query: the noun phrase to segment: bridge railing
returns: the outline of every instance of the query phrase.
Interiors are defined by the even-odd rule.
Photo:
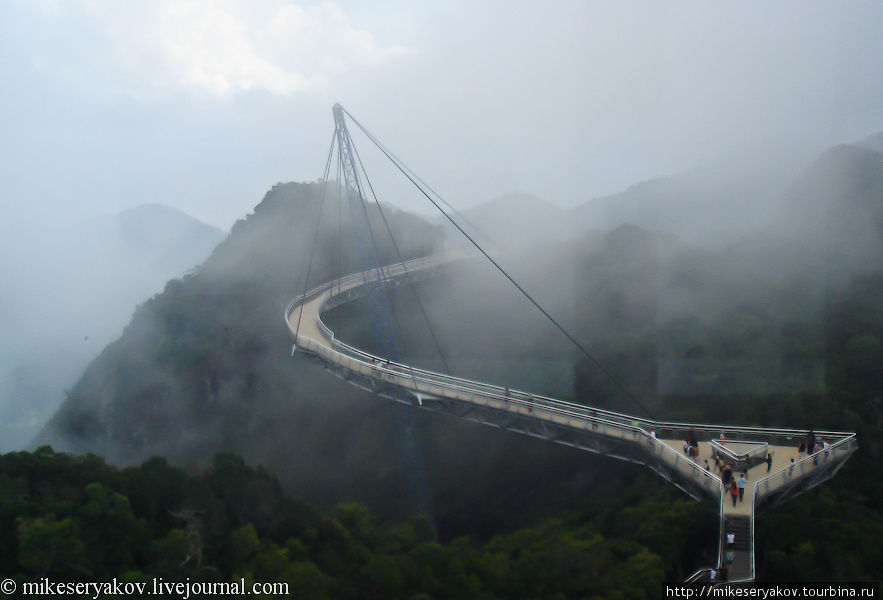
[[[766,427],[762,428],[754,427],[656,421],[605,409],[597,408],[542,395],[422,369],[375,356],[339,340],[329,328],[319,319],[320,327],[334,347],[344,352],[371,362],[380,359],[393,368],[412,373],[430,376],[437,380],[468,386],[475,390],[497,395],[508,395],[509,397],[542,402],[582,413],[587,417],[599,417],[630,426],[637,426],[648,431],[655,431],[658,437],[685,438],[691,433],[709,440],[719,438],[722,433],[731,441],[755,441],[759,436],[778,443],[796,441],[805,437],[809,430],[782,429]],[[817,436],[840,437],[848,434],[844,432],[826,431],[818,431]]]
[[[499,387],[416,368],[371,354],[337,340],[324,323],[321,328],[323,335],[327,336],[327,345],[300,335],[297,343],[310,349],[329,361],[368,377],[411,389],[420,394],[442,397],[494,407],[537,417],[544,411],[547,420],[576,429],[590,429],[594,432],[602,428],[605,435],[643,445],[644,450],[713,495],[720,494],[720,479],[655,437],[626,415],[592,408],[547,397]]]
[[[663,437],[674,439],[692,437],[709,439],[724,438],[731,440],[762,440],[779,445],[789,445],[804,437],[809,430],[718,425],[656,421],[536,394],[440,373],[385,359],[340,341],[321,319],[321,312],[344,296],[356,295],[371,274],[356,272],[319,286],[296,298],[286,307],[285,316],[288,327],[294,309],[325,294],[317,309],[316,323],[327,344],[298,335],[295,344],[304,346],[333,362],[372,378],[379,379],[405,387],[412,387],[419,393],[439,395],[465,401],[496,402],[502,406],[513,404],[527,412],[540,408],[555,416],[590,423],[596,427],[605,426],[610,434],[636,442],[643,441],[650,452],[683,474],[704,481],[703,487],[720,495],[720,479],[656,438]],[[424,269],[430,269],[450,262],[453,257],[437,255],[382,267],[382,279],[393,280]],[[832,438],[848,436],[847,432],[819,431],[817,435]],[[373,372],[378,361],[382,361],[384,374],[380,371]]]
[[[743,440],[737,442],[744,445],[753,446],[753,448],[747,452],[737,453],[731,448],[725,445],[726,441],[716,440],[711,440],[709,444],[713,453],[723,457],[725,461],[734,465],[737,470],[746,470],[765,461],[769,447],[769,443],[765,441]]]
[[[759,480],[755,484],[755,504],[758,499],[778,491],[802,477],[836,462],[844,460],[857,449],[858,445],[855,433],[850,435],[814,453],[810,454]]]
[[[704,567],[696,570],[687,577],[684,581],[685,584],[689,584],[701,582],[706,582],[710,580],[710,573],[712,568],[708,567]]]
[[[810,431],[786,428],[754,427],[661,421],[653,420],[599,408],[593,408],[580,404],[517,390],[509,390],[510,394],[526,397],[531,396],[564,406],[572,410],[589,409],[594,414],[629,424],[636,423],[646,429],[653,429],[660,436],[675,438],[691,433],[709,440],[720,439],[721,433],[729,441],[756,441],[759,435],[777,445],[788,445],[805,437]],[[436,267],[464,257],[459,255],[433,255],[387,266],[382,268],[385,279],[391,279],[406,275],[414,271]],[[325,291],[333,291],[320,309],[320,314],[326,303],[332,303],[335,295],[357,288],[363,280],[363,272],[355,272],[311,290],[305,296],[306,301]],[[467,382],[472,386],[496,392],[504,392],[507,388],[500,386],[417,368],[406,364],[389,361],[389,365],[416,373],[430,374],[437,378],[445,378],[460,383]],[[318,322],[320,328],[341,350],[372,360],[383,359],[339,341],[319,317]],[[849,432],[827,431],[816,431],[817,436],[843,438]],[[286,318],[292,306],[301,299],[297,298],[289,304]],[[333,294],[335,286],[339,291]]]
[[[758,437],[766,438],[765,441],[789,444],[805,437],[809,430],[803,430],[703,424],[657,421],[599,408],[592,407],[551,397],[418,368],[407,364],[390,361],[366,352],[339,340],[319,318],[320,327],[334,347],[342,352],[356,356],[370,362],[381,360],[391,369],[397,369],[410,374],[418,374],[430,377],[437,381],[444,381],[471,389],[477,393],[543,403],[550,406],[556,406],[565,410],[578,412],[586,418],[600,418],[627,426],[655,432],[657,437],[684,438],[691,434],[709,439],[719,438],[722,433],[730,440],[747,442],[756,441]],[[838,437],[849,435],[845,432],[825,431],[817,431],[817,436]]]
[[[532,400],[500,394],[478,393],[466,386],[455,385],[416,373],[397,372],[384,363],[382,367],[377,367],[372,360],[348,356],[337,349],[306,338],[300,341],[327,360],[359,374],[391,384],[407,388],[427,397],[447,398],[495,408],[552,422],[575,429],[589,430],[636,444],[646,444],[644,451],[671,466],[673,470],[690,479],[713,495],[720,494],[720,479],[639,427],[605,419],[601,417],[589,417],[583,412],[572,411],[544,403],[539,396]]]
[[[723,563],[723,542],[725,533],[724,524],[725,494],[721,492],[719,500],[719,529],[718,536],[717,561],[714,569],[718,570]],[[702,581],[710,581],[710,577],[711,567],[704,567],[696,570],[684,580],[684,583],[694,583]]]
[[[809,430],[725,425],[715,425],[658,421],[576,403],[542,395],[431,371],[377,357],[345,343],[334,337],[334,333],[320,320],[322,330],[337,349],[369,361],[382,360],[392,368],[433,377],[435,379],[469,387],[474,390],[496,395],[542,402],[569,410],[579,412],[588,418],[597,417],[617,422],[626,426],[636,426],[647,431],[653,431],[660,437],[685,439],[691,434],[710,440],[719,438],[722,433],[728,440],[751,442],[760,437],[777,445],[790,445],[805,437]],[[817,431],[816,435],[835,438],[849,435],[845,432],[827,431]]]

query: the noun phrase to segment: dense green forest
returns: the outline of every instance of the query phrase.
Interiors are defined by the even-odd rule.
[[[234,454],[217,454],[208,470],[191,474],[156,457],[137,467],[114,468],[95,455],[71,456],[43,447],[33,452],[9,453],[0,458],[0,574],[22,583],[48,577],[58,581],[92,581],[116,578],[130,582],[153,580],[207,582],[286,582],[293,598],[457,599],[462,598],[656,598],[666,569],[712,531],[716,515],[704,505],[697,505],[654,485],[651,493],[638,495],[626,506],[612,502],[597,508],[592,519],[569,522],[553,520],[483,541],[463,537],[440,544],[426,518],[413,518],[391,526],[382,524],[366,507],[355,503],[340,504],[325,515],[283,492],[277,479],[262,468],[252,468]],[[640,520],[637,529],[625,524]]]

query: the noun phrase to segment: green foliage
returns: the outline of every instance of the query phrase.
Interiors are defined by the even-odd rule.
[[[23,569],[39,577],[50,575],[61,576],[87,576],[92,574],[91,561],[87,554],[87,546],[81,538],[82,532],[79,523],[69,517],[59,521],[50,513],[45,518],[41,517],[28,520],[20,518],[18,524],[18,549],[19,561]]]
[[[117,470],[92,457],[75,457],[42,449],[35,453],[16,453],[0,456],[3,518],[16,524],[10,546],[12,559],[0,567],[0,576],[16,575],[23,581],[48,576],[74,581],[117,577],[129,582],[152,577],[162,577],[167,581],[216,581],[287,582],[294,598],[436,598],[534,598],[607,597],[621,589],[630,598],[652,598],[664,573],[664,560],[651,546],[665,546],[651,534],[664,524],[652,522],[661,499],[640,508],[648,544],[624,539],[613,531],[610,539],[587,523],[550,522],[538,529],[521,530],[483,542],[463,538],[440,544],[425,517],[409,519],[393,527],[385,526],[365,507],[352,502],[339,505],[325,517],[284,494],[273,476],[231,454],[219,454],[205,473],[190,475],[160,459],[151,459],[140,466]],[[24,465],[40,465],[31,475],[31,488],[19,474]],[[167,478],[168,485],[145,485],[160,474]],[[683,510],[676,505],[662,518],[666,521]],[[137,502],[130,502],[130,494],[138,494]]]

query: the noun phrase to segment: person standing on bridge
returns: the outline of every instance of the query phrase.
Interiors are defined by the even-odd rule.
[[[732,497],[733,505],[735,508],[737,501],[739,494],[739,490],[735,479],[733,479],[730,484],[730,493]]]
[[[744,499],[744,494],[745,486],[747,482],[745,477],[745,473],[741,473],[738,479],[737,485],[738,485],[739,500],[741,503]]]

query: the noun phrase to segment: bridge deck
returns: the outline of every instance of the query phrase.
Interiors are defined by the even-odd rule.
[[[798,455],[797,446],[769,445],[769,451],[773,456],[771,469],[768,471],[766,462],[752,467],[745,471],[747,483],[742,500],[736,502],[735,507],[729,495],[725,498],[724,509],[725,514],[750,515],[754,504],[755,487],[754,483],[772,473],[780,471],[788,467],[792,458],[796,461],[802,457]],[[714,461],[709,443],[704,441],[699,441],[699,455],[696,463],[704,466],[704,461],[708,460],[711,470],[714,471]],[[662,440],[674,449],[682,452],[684,440],[680,439],[666,439]],[[738,477],[740,471],[734,471],[734,476]]]
[[[785,498],[830,478],[857,447],[854,433],[820,431],[831,444],[830,450],[811,458],[797,456],[796,446],[807,431],[787,429],[659,422],[442,374],[387,361],[339,341],[321,321],[322,311],[358,297],[368,277],[407,281],[416,271],[433,269],[451,258],[431,257],[383,268],[381,276],[375,270],[366,276],[358,272],[320,287],[291,302],[285,312],[286,323],[295,340],[295,347],[319,357],[326,365],[351,383],[398,401],[433,410],[444,410],[465,418],[646,465],[694,497],[710,496],[721,502],[721,559],[726,558],[725,527],[739,531],[730,572],[730,581],[754,578],[753,542],[753,518],[758,501]],[[774,460],[768,474],[766,462],[747,468],[745,496],[734,505],[728,493],[723,499],[721,482],[713,467],[711,440],[716,440],[721,433],[735,437],[728,450],[740,455],[739,446],[766,442]],[[682,445],[688,434],[699,439],[699,456],[696,462],[685,456]],[[712,472],[705,471],[703,464],[707,458]]]

